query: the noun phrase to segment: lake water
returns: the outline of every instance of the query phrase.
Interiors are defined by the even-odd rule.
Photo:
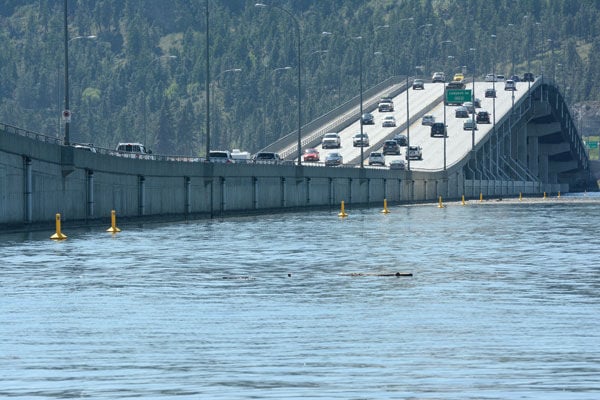
[[[53,231],[0,236],[0,397],[15,399],[125,399],[600,399],[600,198],[586,195],[520,202],[516,200],[452,203],[441,209],[435,204],[390,207],[391,214],[380,214],[381,208],[347,209],[349,216],[340,220],[337,210],[161,224],[120,226],[123,232],[113,235],[105,232],[106,227],[65,231],[69,239],[57,243],[48,239]],[[388,276],[401,271],[414,276]]]

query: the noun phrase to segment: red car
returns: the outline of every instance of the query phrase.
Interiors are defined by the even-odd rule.
[[[318,162],[320,159],[319,153],[317,149],[313,148],[309,148],[304,151],[303,157],[303,161],[308,162],[312,161],[313,162]]]

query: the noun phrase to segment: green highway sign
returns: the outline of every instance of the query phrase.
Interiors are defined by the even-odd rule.
[[[597,142],[589,141],[591,142],[587,142],[587,147],[590,149],[597,149],[598,147],[598,142],[596,141]]]
[[[466,90],[462,89],[446,89],[446,103],[451,104],[455,104],[467,102],[472,101],[471,94],[471,90],[469,89]]]

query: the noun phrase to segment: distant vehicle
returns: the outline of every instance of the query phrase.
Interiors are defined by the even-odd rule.
[[[361,133],[357,133],[353,138],[353,147],[368,147],[369,145],[369,138],[367,134],[363,133],[361,137]]]
[[[408,144],[408,139],[406,135],[402,134],[396,134],[393,138],[398,144],[400,146],[407,146]]]
[[[443,122],[436,122],[431,126],[430,137],[443,136],[441,137],[447,136],[447,129],[444,124]]]
[[[455,75],[454,73],[453,81],[463,81],[465,78],[463,73],[456,73]]]
[[[72,147],[90,152],[95,153],[97,152],[93,144],[89,143],[74,143],[76,144],[72,144]]]
[[[374,116],[370,113],[364,113],[361,117],[361,121],[363,125],[370,125],[375,123],[374,120]]]
[[[475,113],[475,107],[473,103],[471,102],[465,102],[461,105],[466,108],[469,114],[471,114]]]
[[[513,91],[517,90],[516,85],[516,83],[512,80],[507,80],[505,83],[504,91]]]
[[[496,96],[496,90],[492,88],[489,88],[485,90],[485,97],[488,98],[495,98]]]
[[[305,149],[303,156],[303,161],[308,162],[316,162],[320,161],[320,155],[317,149],[315,148],[307,148],[309,149]]]
[[[147,150],[143,144],[139,143],[118,143],[116,150],[120,153],[126,153],[138,155],[145,155],[152,154],[152,150]]]
[[[414,79],[412,86],[413,91],[414,90],[419,89],[423,90],[424,88],[424,83],[423,79]]]
[[[494,74],[490,73],[487,73],[485,77],[485,82],[492,82],[496,81],[496,78]]]
[[[463,130],[472,130],[470,131],[478,130],[477,125],[478,124],[471,119],[467,119],[463,124]]]
[[[392,100],[387,98],[384,99],[386,100],[382,99],[378,104],[378,111],[381,112],[393,112],[394,110],[394,104]]]
[[[521,80],[519,76],[517,75],[512,75],[510,79],[511,80],[513,80],[515,82],[520,82]]]
[[[490,122],[490,116],[488,112],[484,110],[481,110],[477,113],[476,118],[476,122],[479,123],[484,123],[489,124]]]
[[[383,153],[379,152],[372,152],[369,157],[368,164],[371,165],[378,165],[385,166],[385,157]]]
[[[445,76],[444,72],[434,72],[433,76],[432,77],[432,83],[436,83],[438,82],[445,83]]]
[[[326,156],[325,163],[326,166],[337,166],[343,164],[343,157],[340,153],[336,152],[331,152]]]
[[[500,81],[501,82],[506,80],[505,76],[503,75],[497,75],[496,77],[496,81]]]
[[[327,133],[323,136],[321,145],[323,149],[334,148],[340,148],[341,146],[341,139],[338,133],[331,132]]]
[[[469,113],[467,108],[463,106],[460,106],[455,109],[455,117],[458,118],[469,118]]]
[[[279,154],[274,152],[260,152],[256,154],[255,154],[252,160],[256,163],[273,163],[277,164],[281,162],[281,158]]]
[[[214,163],[233,163],[236,161],[234,161],[230,152],[226,150],[212,150],[210,151],[209,152],[208,161]]]
[[[453,82],[449,82],[446,86],[447,89],[465,89],[466,87],[466,83],[465,85],[464,81],[451,81]]]
[[[407,159],[412,160],[422,160],[422,148],[419,146],[410,146],[407,151],[406,156]]]
[[[401,159],[393,159],[389,164],[390,169],[397,170],[405,170],[405,161]]]
[[[429,114],[428,115],[424,115],[422,119],[422,125],[429,126],[433,125],[435,122],[435,118],[433,115]]]
[[[231,153],[231,156],[235,163],[246,163],[250,162],[252,158],[250,153],[246,151],[241,151],[238,149],[233,149]]]
[[[383,145],[382,149],[382,153],[385,155],[400,155],[400,147],[396,141],[394,140],[386,140]]]
[[[383,119],[382,123],[382,127],[395,127],[396,125],[396,120],[394,116],[387,116]]]
[[[534,82],[535,80],[534,74],[530,72],[525,72],[523,76],[523,81],[526,82]]]
[[[481,99],[477,98],[475,98],[473,102],[475,108],[481,108]]]

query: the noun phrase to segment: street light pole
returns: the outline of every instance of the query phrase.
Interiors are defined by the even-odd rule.
[[[206,64],[206,69],[205,73],[206,77],[205,85],[206,89],[206,138],[205,161],[209,161],[210,145],[210,56],[209,58],[210,53],[209,18],[209,7],[208,0],[206,0],[205,3],[206,29],[205,33],[206,39],[206,47],[205,54]]]
[[[469,50],[473,52],[472,61],[472,93],[471,98],[473,107],[472,120],[472,149],[474,149],[475,145],[475,90],[475,53],[476,49],[474,48],[470,48]]]
[[[356,36],[351,38],[360,41],[359,52],[359,79],[360,101],[360,133],[361,137],[360,156],[360,168],[364,168],[364,136],[363,119],[362,120],[363,111],[363,59],[362,61],[363,55],[362,36]]]
[[[298,166],[302,166],[302,161],[301,154],[302,156],[301,139],[301,122],[302,120],[301,109],[302,108],[301,101],[301,38],[300,23],[297,17],[294,16],[291,12],[284,8],[280,7],[276,5],[271,5],[269,6],[280,10],[285,13],[291,18],[295,25],[296,30],[297,42],[297,86],[298,94],[297,92],[298,114],[297,154],[298,160]],[[255,6],[260,8],[269,7],[268,5],[261,3],[256,3]]]
[[[499,163],[499,141],[498,135],[496,131],[496,112],[495,114],[496,96],[495,83],[496,79],[495,68],[495,59],[497,52],[497,46],[496,35],[492,33],[491,37],[494,41],[494,48],[492,64],[492,70],[493,78],[492,82],[493,86],[494,96],[492,100],[493,102],[493,133],[496,139],[496,176],[499,172],[498,161]]]

